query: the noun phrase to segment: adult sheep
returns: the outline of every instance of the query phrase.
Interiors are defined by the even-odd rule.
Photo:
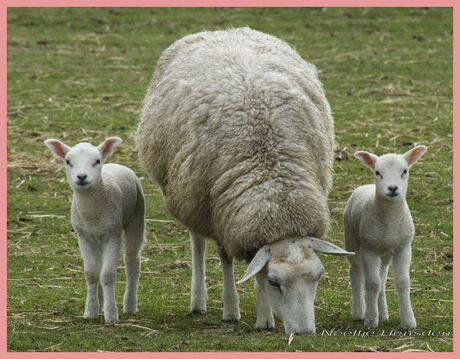
[[[331,111],[314,66],[307,63],[286,43],[272,36],[246,28],[225,31],[203,32],[184,37],[163,51],[144,101],[137,137],[137,145],[141,162],[150,178],[160,185],[169,212],[189,229],[192,248],[192,273],[191,312],[206,312],[205,258],[206,238],[211,238],[217,243],[223,271],[223,321],[240,320],[237,294],[233,274],[233,257],[251,262],[241,282],[256,274],[257,328],[272,329],[274,325],[272,310],[283,322],[286,333],[315,331],[314,316],[314,301],[317,283],[324,269],[315,253],[351,254],[330,243],[317,239],[325,236],[329,226],[327,195],[331,187],[334,138]]]

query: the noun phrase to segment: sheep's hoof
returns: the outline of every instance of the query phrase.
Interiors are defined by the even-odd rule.
[[[195,315],[201,315],[206,314],[206,309],[192,309],[190,312],[190,314]]]
[[[274,325],[272,324],[268,321],[266,321],[266,323],[262,325],[257,324],[256,326],[256,330],[262,331],[266,331],[273,332],[274,330]]]
[[[223,316],[222,322],[223,321],[225,323],[233,323],[238,322],[240,321],[240,317],[239,313],[234,315],[229,315]]]

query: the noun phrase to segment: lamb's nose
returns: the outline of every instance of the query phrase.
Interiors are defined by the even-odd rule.
[[[389,189],[392,193],[396,193],[397,189],[398,191],[398,186],[388,186],[388,191]]]
[[[84,181],[87,177],[87,175],[77,175],[77,176],[80,181]]]

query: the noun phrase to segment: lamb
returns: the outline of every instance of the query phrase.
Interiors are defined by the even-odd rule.
[[[226,31],[202,32],[181,38],[162,53],[144,102],[136,139],[141,163],[150,178],[160,185],[168,211],[189,229],[192,251],[191,313],[206,312],[205,255],[207,237],[217,243],[223,274],[223,321],[238,321],[240,317],[238,297],[234,281],[233,258],[250,262],[246,273],[238,284],[256,275],[257,317],[256,328],[273,330],[274,322],[272,311],[282,320],[286,333],[302,332],[313,333],[315,329],[313,304],[318,282],[324,269],[315,252],[343,255],[353,254],[323,240],[329,228],[328,193],[331,187],[334,137],[331,111],[314,66],[305,62],[288,44],[274,37],[245,27]]]
[[[410,168],[427,150],[427,146],[419,145],[404,154],[387,154],[379,157],[366,151],[358,151],[353,155],[374,172],[375,183],[358,187],[349,198],[344,211],[344,223],[345,245],[346,250],[356,252],[355,256],[348,258],[350,266],[350,276],[353,294],[352,303],[352,317],[355,321],[364,319],[364,325],[372,328],[378,326],[379,321],[388,320],[388,311],[385,294],[385,285],[390,262],[393,263],[396,290],[400,301],[400,315],[402,327],[412,329],[416,327],[416,322],[410,302],[410,284],[409,271],[411,259],[411,243],[414,233],[414,227],[410,211],[406,202],[406,194]],[[367,303],[364,311],[364,285],[367,293]]]
[[[71,148],[55,138],[44,141],[55,157],[64,161],[68,181],[73,190],[73,199],[71,209],[71,223],[78,236],[79,247],[84,261],[84,271],[87,287],[87,296],[84,315],[85,319],[96,318],[103,306],[105,323],[110,324],[119,322],[118,312],[115,296],[115,288],[118,262],[122,237],[125,242],[125,266],[127,282],[123,306],[125,313],[134,314],[137,310],[137,292],[140,269],[140,253],[144,238],[144,197],[140,181],[131,169],[117,164],[102,164],[122,141],[119,137],[110,137],[97,147],[87,143],[80,143]]]

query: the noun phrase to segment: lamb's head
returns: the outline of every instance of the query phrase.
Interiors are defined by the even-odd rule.
[[[119,137],[109,137],[97,147],[89,143],[80,143],[71,148],[62,142],[56,139],[49,139],[45,141],[45,145],[49,148],[55,157],[64,161],[65,165],[68,182],[74,190],[80,191],[87,190],[100,182],[102,167],[104,160],[108,158],[122,141]]]
[[[282,320],[286,333],[315,333],[314,303],[317,285],[324,271],[324,267],[315,252],[339,255],[351,255],[355,253],[345,251],[331,243],[311,237],[283,240],[266,245],[259,249],[249,266],[243,278],[236,283],[240,284],[256,274],[258,285],[265,295],[270,304],[274,314]]]
[[[364,151],[358,151],[353,155],[365,165],[371,169],[374,173],[377,195],[389,201],[396,201],[404,199],[406,194],[408,184],[409,170],[412,165],[427,151],[427,146],[420,145],[403,154],[386,154],[379,157],[371,153]]]

